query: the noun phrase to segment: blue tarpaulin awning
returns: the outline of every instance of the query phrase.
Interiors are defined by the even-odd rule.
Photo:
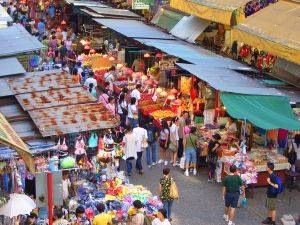
[[[125,19],[94,19],[96,22],[101,24],[109,28],[114,30],[119,33],[127,37],[134,38],[142,38],[157,39],[174,40],[175,38],[170,35],[163,32],[153,27],[149,26],[145,24],[141,21]]]
[[[250,67],[244,65],[231,59],[220,56],[210,51],[205,49],[185,42],[180,40],[152,40],[144,38],[145,39],[138,38],[134,39],[148,46],[154,47],[170,55],[172,55],[194,64],[205,64],[205,67],[216,67],[232,69],[238,70],[253,71]]]
[[[204,64],[202,65],[195,65],[191,64],[177,63],[178,66],[196,76],[202,80],[206,82],[214,88],[221,91],[245,94],[251,94],[272,95],[276,95],[280,96],[283,95],[281,92],[274,88],[269,88],[264,85],[258,80],[254,79],[242,74],[230,69],[213,67]]]

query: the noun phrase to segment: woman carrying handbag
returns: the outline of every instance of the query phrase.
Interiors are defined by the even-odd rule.
[[[179,198],[178,190],[175,182],[173,178],[170,177],[170,169],[168,168],[164,168],[163,171],[163,176],[160,180],[159,185],[159,195],[161,200],[163,204],[163,208],[166,210],[167,214],[167,217],[170,221],[171,215],[171,211],[173,203],[173,201]]]

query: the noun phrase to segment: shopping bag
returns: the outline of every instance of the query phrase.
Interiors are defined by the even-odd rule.
[[[183,155],[180,160],[180,164],[179,165],[181,169],[184,169],[185,167],[185,155]]]
[[[170,197],[173,199],[178,199],[179,197],[178,189],[176,184],[174,180],[172,179],[171,178],[170,193]]]

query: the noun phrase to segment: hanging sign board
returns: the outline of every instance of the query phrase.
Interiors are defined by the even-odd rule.
[[[149,10],[149,5],[144,3],[140,0],[132,0],[132,9],[137,10],[145,10],[143,9]]]

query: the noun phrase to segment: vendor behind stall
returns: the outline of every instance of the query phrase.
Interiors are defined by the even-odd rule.
[[[225,126],[226,130],[227,130],[228,134],[231,134],[236,136],[237,134],[237,126],[233,119],[234,118],[228,117],[228,121]]]

